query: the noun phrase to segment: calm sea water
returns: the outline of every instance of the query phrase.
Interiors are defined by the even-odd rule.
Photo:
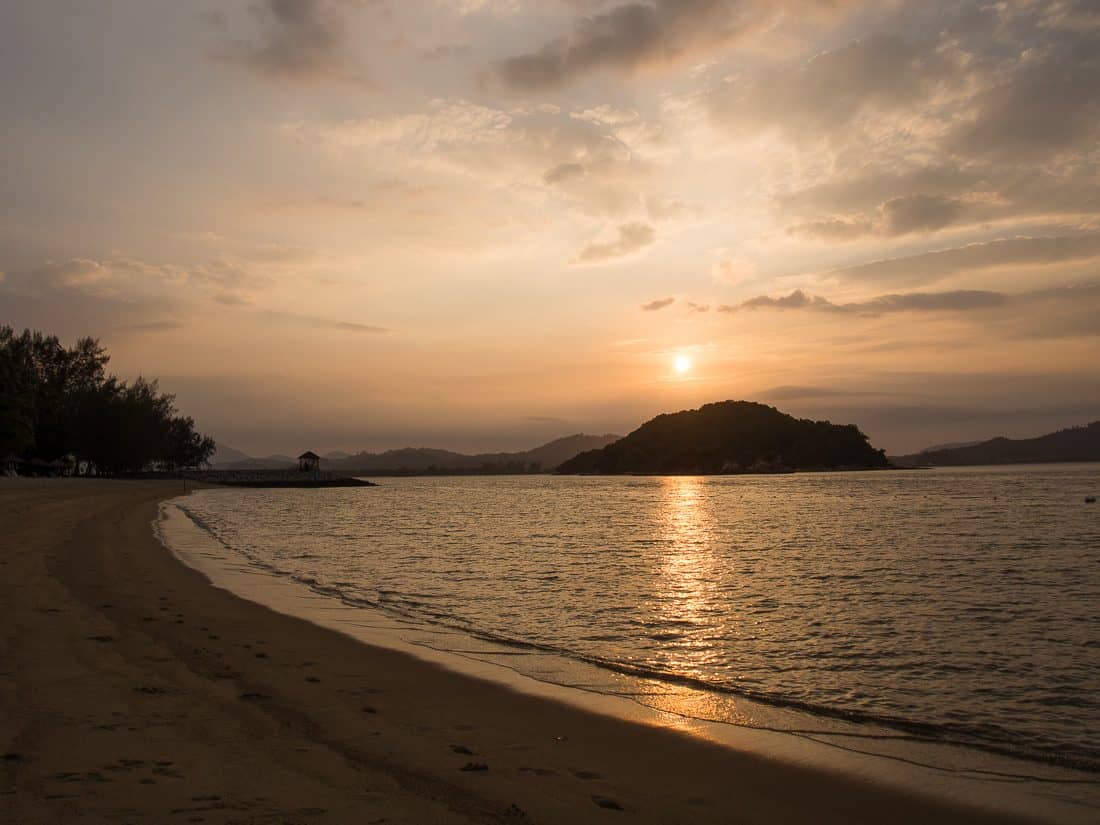
[[[1100,506],[1083,500],[1100,492],[1100,464],[1017,468],[741,477],[582,478],[545,476],[383,480],[378,488],[338,490],[206,490],[178,502],[194,521],[231,552],[308,584],[335,599],[384,608],[417,625],[458,629],[450,644],[474,637],[568,662],[585,661],[612,675],[606,689],[626,691],[623,674],[651,685],[687,685],[713,696],[746,697],[769,706],[794,707],[825,717],[889,727],[915,739],[947,741],[1100,771]],[[542,678],[570,681],[567,673],[549,673],[546,657],[530,656],[512,666]],[[707,713],[722,715],[722,702],[710,702]]]

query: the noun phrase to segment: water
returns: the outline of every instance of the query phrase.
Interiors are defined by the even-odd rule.
[[[893,732],[888,738],[950,743],[1093,771],[1100,770],[1100,631],[1100,507],[1083,501],[1100,490],[1100,465],[1053,466],[775,476],[580,478],[547,476],[385,479],[378,488],[319,490],[204,490],[176,503],[210,536],[251,563],[304,582],[332,599],[382,608],[422,633],[423,642],[489,658],[511,652],[510,666],[541,679],[626,694],[659,707],[731,722],[759,721],[761,712],[745,713],[745,698],[756,708],[795,708],[816,718]]]

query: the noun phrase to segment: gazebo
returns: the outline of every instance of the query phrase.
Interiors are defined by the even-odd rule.
[[[298,457],[299,465],[299,470],[303,472],[317,472],[320,468],[320,456],[311,451],[307,451]]]

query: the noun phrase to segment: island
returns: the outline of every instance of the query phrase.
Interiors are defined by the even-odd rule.
[[[884,452],[871,446],[867,436],[854,425],[835,425],[829,422],[795,418],[768,405],[746,401],[726,401],[707,404],[698,409],[659,415],[618,441],[599,449],[589,450],[560,465],[559,474],[684,474],[773,473],[815,470],[862,470],[890,468]]]

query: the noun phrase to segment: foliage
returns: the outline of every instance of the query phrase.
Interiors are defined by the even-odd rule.
[[[778,472],[803,469],[875,468],[889,466],[884,453],[871,447],[866,436],[855,425],[834,425],[828,422],[797,419],[763,404],[741,401],[727,401],[705,405],[701,409],[657,416],[627,436],[601,449],[583,453],[559,467],[562,473],[681,473]]]
[[[193,418],[178,416],[173,395],[160,393],[157,382],[140,378],[129,384],[105,373],[109,357],[97,340],[83,337],[72,348],[65,348],[56,337],[26,330],[18,336],[10,326],[0,327],[0,453],[50,461],[70,455],[90,463],[100,472],[134,472],[153,468],[176,469],[198,466],[206,462],[215,449],[213,440],[195,432]]]

